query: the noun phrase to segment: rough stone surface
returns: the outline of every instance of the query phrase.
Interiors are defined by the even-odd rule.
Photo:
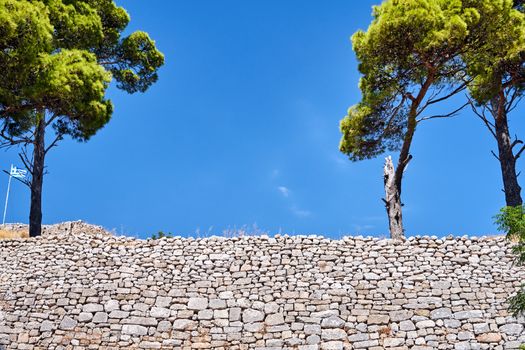
[[[315,236],[292,236],[189,239],[174,238],[144,241],[91,230],[82,231],[82,224],[69,223],[61,225],[63,232],[48,231],[41,238],[0,241],[0,349],[155,349],[282,350],[361,349],[375,350],[488,349],[517,349],[525,340],[523,321],[508,314],[506,301],[519,287],[525,273],[514,265],[510,244],[502,237],[479,238],[467,237],[454,238],[416,237],[403,242],[372,238],[350,237],[338,241]]]

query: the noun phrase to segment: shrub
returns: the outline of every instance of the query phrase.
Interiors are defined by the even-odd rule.
[[[164,233],[166,232],[160,231],[156,234],[153,234],[151,237],[151,239],[171,238],[173,238],[173,234],[170,232]]]
[[[515,207],[505,207],[500,210],[500,213],[495,216],[495,223],[501,231],[505,232],[507,238],[515,243],[512,249],[514,254],[516,254],[516,264],[522,267],[525,263],[525,206],[517,206]],[[509,310],[516,316],[525,312],[525,285],[522,285],[517,294],[509,299]],[[525,350],[525,346],[521,349]]]

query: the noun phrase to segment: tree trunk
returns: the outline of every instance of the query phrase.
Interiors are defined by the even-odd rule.
[[[396,179],[396,174],[391,157],[390,156],[385,159],[384,174],[385,198],[384,200],[389,221],[389,225],[390,235],[392,239],[405,239],[402,218],[402,206],[400,193]]]
[[[42,213],[42,192],[44,171],[45,149],[45,117],[42,115],[35,129],[35,136],[33,154],[31,188],[31,199],[29,223],[29,233],[30,237],[36,237],[41,235]]]
[[[522,205],[521,188],[518,182],[518,177],[516,171],[516,157],[513,152],[513,146],[509,132],[507,115],[505,109],[505,101],[500,95],[500,98],[493,102],[493,110],[497,112],[495,119],[495,134],[498,146],[498,159],[500,163],[501,170],[506,203],[507,206],[511,206],[513,207]],[[497,109],[494,108],[496,103],[497,105]]]
[[[411,97],[412,101],[408,115],[406,130],[403,140],[398,161],[397,168],[394,167],[391,157],[387,157],[384,169],[385,198],[384,200],[389,221],[390,235],[392,239],[405,239],[402,217],[402,204],[401,199],[403,174],[412,157],[410,153],[411,144],[414,136],[417,125],[417,121],[418,109],[426,94],[434,81],[434,73],[432,70],[422,86],[417,97]]]

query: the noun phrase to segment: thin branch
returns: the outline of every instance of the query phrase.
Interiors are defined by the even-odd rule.
[[[513,92],[511,92],[507,93],[505,97],[506,97],[506,101],[507,101],[505,109],[506,113],[508,114],[517,107],[517,106],[522,98],[522,93],[515,88],[509,90]],[[510,94],[510,99],[509,97]]]
[[[0,148],[9,148],[19,144],[25,144],[30,142],[24,139],[19,139],[21,140],[8,140],[4,142],[0,142]]]
[[[515,139],[511,145],[511,149],[513,149],[516,145],[521,144],[523,144],[523,141],[517,138],[517,134],[515,137]]]
[[[391,125],[393,121],[403,106],[405,101],[406,101],[407,96],[405,95],[404,94],[400,102],[394,109],[392,113],[392,114],[383,130],[382,134],[378,137],[376,142],[380,143],[384,136],[387,132]]]
[[[32,142],[32,141],[28,136],[16,138],[12,136],[7,135],[6,130],[6,125],[4,125],[4,127],[0,132],[0,136],[4,141],[0,141],[0,148],[7,148],[20,144],[27,144]]]
[[[460,111],[470,103],[467,102],[460,107],[453,111],[447,114],[443,115],[436,115],[424,117],[420,118],[417,122],[418,123],[422,121],[433,119],[444,118],[449,118],[457,116],[458,112]]]
[[[409,155],[402,164],[403,169],[403,173],[405,172],[410,161],[412,160],[413,156],[409,154]]]
[[[525,149],[525,145],[523,145],[514,157],[516,161],[519,157],[520,157],[522,153]]]
[[[428,96],[428,100],[432,100],[441,94],[445,88],[445,86],[441,86],[433,90],[429,97]]]
[[[497,156],[493,150],[491,150],[492,155],[499,161],[500,161],[500,158]]]
[[[407,92],[407,93],[404,94],[404,98],[405,97],[409,99],[413,102],[417,101],[416,100],[416,99],[412,94]]]
[[[430,99],[424,104],[419,113],[420,113],[429,106],[436,103],[440,102],[449,98],[464,90],[467,86],[470,81],[468,80],[458,86],[458,87],[448,94],[442,97],[435,99]]]
[[[57,145],[57,142],[61,141],[63,139],[63,135],[62,134],[58,134],[56,138],[53,141],[45,150],[45,154],[47,154],[49,151],[50,150]]]
[[[523,77],[520,75],[521,76],[517,77],[511,79],[503,84],[502,87],[505,89],[512,86],[516,86],[524,82],[525,81],[525,77]]]
[[[472,110],[484,123],[495,139],[497,139],[497,136],[495,132],[495,125],[486,118],[485,114],[484,109],[489,109],[485,106],[483,107],[483,111],[480,113],[474,104],[472,100],[468,97],[467,97],[471,106]]]
[[[508,107],[506,109],[506,113],[508,114],[512,112],[518,106],[520,101],[522,100],[523,96],[519,95],[521,96],[518,97],[510,103],[506,105],[508,105]]]
[[[22,179],[17,177],[13,177],[14,179],[19,181],[23,184],[29,187],[30,187],[30,181],[27,179]],[[10,172],[9,172],[5,170],[1,170],[5,173],[11,177]]]
[[[31,162],[27,154],[25,147],[24,147],[21,152],[21,153],[18,154],[20,159],[31,175],[33,175],[33,168],[31,164]]]
[[[51,125],[51,124],[58,116],[58,114],[53,114],[49,120],[45,123],[46,127],[50,125]]]

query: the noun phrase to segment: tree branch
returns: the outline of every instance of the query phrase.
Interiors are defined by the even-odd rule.
[[[444,96],[436,99],[430,100],[426,103],[425,107],[440,102],[449,98],[464,90],[466,88],[467,84],[467,82],[464,82],[457,87],[459,88],[457,88],[447,95]]]
[[[0,137],[5,141],[0,141],[0,148],[7,148],[20,144],[27,144],[32,142],[32,141],[29,137],[25,137],[23,136],[19,138],[16,138],[7,134],[6,131],[7,124],[4,124],[4,126],[0,132]]]
[[[506,96],[506,101],[507,101],[505,109],[506,114],[508,114],[517,107],[517,106],[522,98],[523,97],[521,93],[518,89],[514,88],[513,89],[509,89],[513,92],[511,93],[509,92]],[[509,97],[510,94],[510,99]]]
[[[56,138],[53,141],[45,150],[45,154],[47,154],[49,151],[50,150],[57,145],[57,142],[61,141],[63,139],[63,135],[62,134],[58,134]]]
[[[26,179],[22,179],[17,177],[13,177],[14,179],[19,181],[23,184],[29,187],[30,187],[30,181]],[[10,176],[11,176],[9,171],[3,170],[1,170],[5,173]]]
[[[525,145],[523,145],[514,157],[516,161],[519,157],[520,157],[522,153],[525,149]]]
[[[511,149],[513,149],[516,145],[521,144],[523,144],[523,141],[517,138],[517,135],[515,135],[515,139],[511,145]]]
[[[22,162],[27,169],[30,174],[33,175],[33,168],[31,164],[31,162],[27,154],[26,148],[24,147],[21,152],[21,153],[18,154]]]
[[[443,115],[436,115],[424,117],[420,118],[417,122],[418,123],[422,121],[428,120],[432,119],[445,118],[455,117],[459,111],[460,111],[469,104],[468,102],[463,105],[455,110],[447,114]]]
[[[496,133],[495,132],[495,128],[494,124],[487,119],[485,115],[484,109],[488,108],[487,107],[483,107],[483,111],[480,113],[474,104],[470,97],[467,97],[471,106],[472,110],[484,123],[491,133],[494,138],[497,139]]]

